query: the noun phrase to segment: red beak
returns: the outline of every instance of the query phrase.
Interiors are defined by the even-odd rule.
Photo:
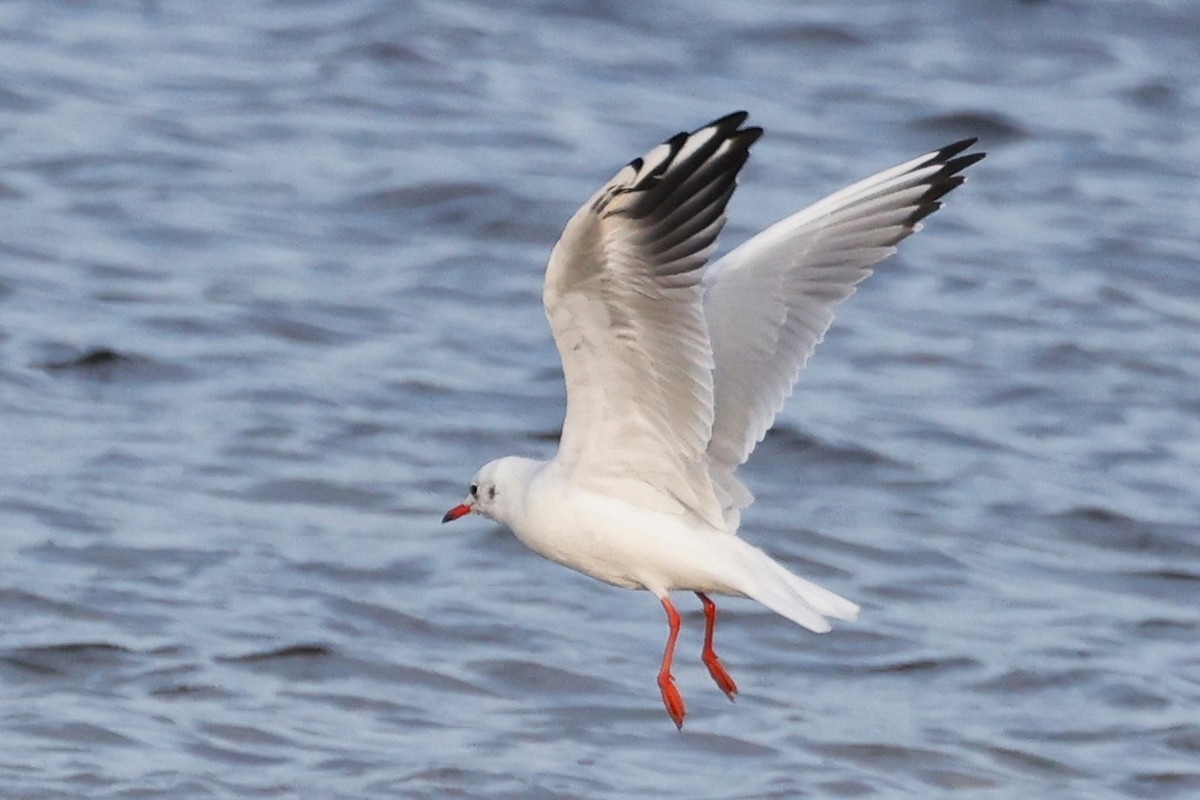
[[[444,516],[441,523],[446,523],[457,519],[471,512],[471,506],[464,503],[451,508]]]

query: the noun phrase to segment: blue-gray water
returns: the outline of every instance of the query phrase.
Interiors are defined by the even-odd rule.
[[[0,5],[0,790],[4,798],[793,798],[917,797],[1190,798],[1200,793],[1200,156],[1200,6],[1194,3],[1022,2],[512,2],[14,0]],[[564,221],[617,167],[670,134],[742,107],[766,128],[732,204],[726,246],[848,182],[962,136],[977,135],[991,156],[846,307],[745,476],[758,495],[742,533],[802,573],[863,604],[862,621],[816,637],[746,601],[726,601],[717,644],[743,694],[730,705],[699,665],[700,611],[690,596],[676,675],[691,712],[681,735],[662,711],[654,679],[667,625],[653,597],[599,585],[527,553],[508,535],[477,519],[438,525],[480,463],[507,452],[550,455],[563,408],[558,362],[540,308],[541,269]]]

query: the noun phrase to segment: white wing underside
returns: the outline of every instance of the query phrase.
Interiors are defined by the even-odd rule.
[[[850,296],[878,262],[895,252],[898,242],[921,229],[920,220],[940,207],[939,198],[966,180],[958,172],[983,157],[981,153],[954,158],[975,141],[962,141],[866,178],[827,197],[761,232],[714,264],[705,277],[704,312],[714,353],[714,429],[707,449],[728,526],[735,531],[740,511],[754,499],[734,473],[762,440],[793,389],[800,372],[832,324],[834,307]]]
[[[939,207],[938,198],[964,180],[956,173],[983,155],[952,158],[972,142],[967,141],[918,158],[842,190],[757,235],[704,272],[725,221],[725,208],[748,152],[762,129],[739,127],[747,116],[739,111],[690,134],[679,134],[625,167],[573,216],[552,253],[546,273],[544,304],[562,361],[567,390],[567,412],[556,462],[570,473],[574,484],[620,495],[641,506],[692,515],[734,533],[741,511],[753,498],[734,475],[772,424],[804,364],[832,322],[832,311],[898,242],[920,228],[919,220]]]

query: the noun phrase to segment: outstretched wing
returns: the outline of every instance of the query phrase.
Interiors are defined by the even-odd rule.
[[[684,507],[714,525],[723,525],[721,509],[709,474],[706,453],[713,429],[713,357],[701,303],[703,273],[725,222],[725,208],[752,143],[761,135],[761,128],[741,127],[748,115],[739,111],[688,134],[680,133],[624,167],[573,216],[552,253],[546,275],[543,301],[563,364],[568,407],[557,461],[579,484],[622,485],[622,493],[650,506]]]
[[[753,498],[733,474],[765,435],[793,388],[799,373],[833,321],[833,308],[854,292],[856,285],[871,274],[873,265],[895,252],[897,243],[921,229],[921,220],[941,207],[940,198],[965,181],[961,171],[984,157],[982,153],[959,155],[977,141],[973,138],[957,142],[860,181],[775,224],[719,260],[706,275],[704,311],[714,356],[714,424],[707,450],[728,524],[735,529],[737,512]]]

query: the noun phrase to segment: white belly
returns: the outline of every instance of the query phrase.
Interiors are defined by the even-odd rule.
[[[679,589],[743,596],[748,576],[743,555],[748,546],[737,537],[713,528],[688,514],[647,509],[550,480],[538,481],[541,488],[532,491],[522,519],[514,521],[514,533],[526,546],[549,559],[607,583],[630,589],[647,589],[658,594]]]

